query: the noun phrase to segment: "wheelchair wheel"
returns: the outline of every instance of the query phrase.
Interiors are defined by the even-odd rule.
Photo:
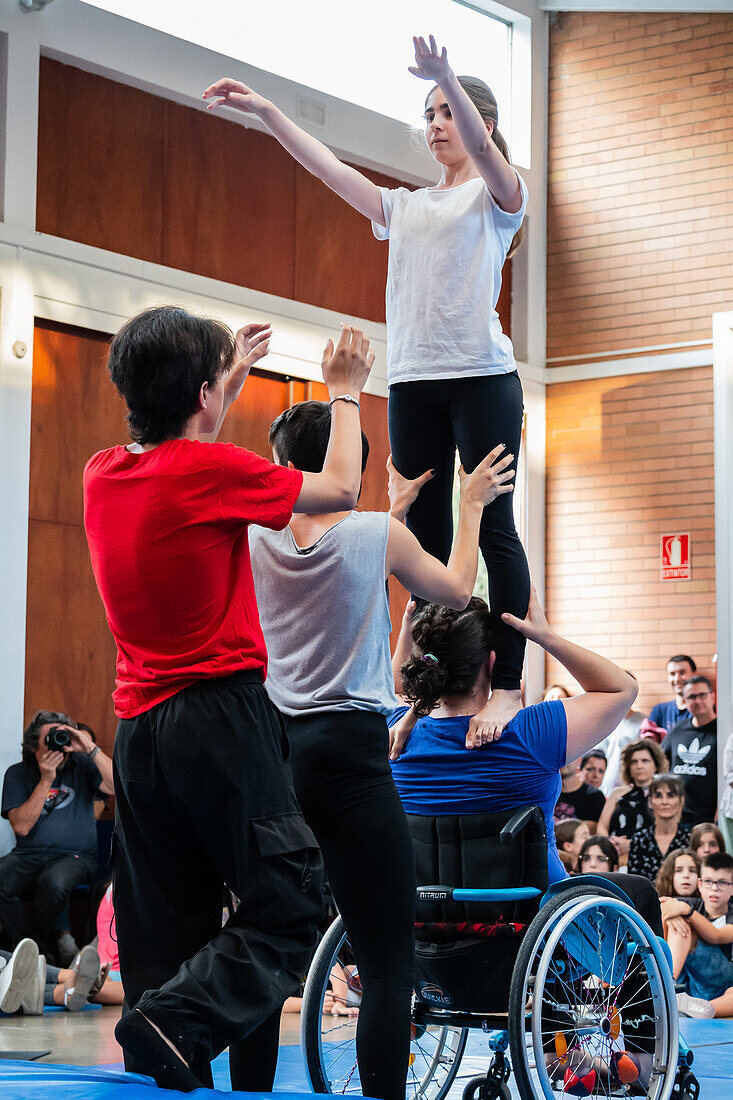
[[[323,1012],[324,1001],[329,991],[341,999],[345,1008],[358,1009],[361,998],[361,988],[353,955],[342,919],[338,917],[320,943],[307,977],[301,1014],[301,1044],[311,1087],[314,1092],[362,1095],[356,1056],[356,1028],[358,1016],[333,1016]],[[413,1023],[405,1100],[443,1100],[453,1083],[465,1048],[467,1031],[459,1027]]]
[[[671,972],[656,937],[634,909],[596,887],[580,886],[568,889],[544,905],[528,929],[519,952],[510,990],[509,1027],[512,1062],[520,1095],[525,1100],[543,1096],[548,1100],[561,1096],[600,1098],[636,1096],[652,1100],[668,1100],[674,1086],[678,1057],[678,1017]]]

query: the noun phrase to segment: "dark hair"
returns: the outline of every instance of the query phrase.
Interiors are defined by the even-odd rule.
[[[678,857],[689,856],[695,864],[698,875],[700,868],[700,861],[695,851],[688,847],[674,850],[666,855],[661,865],[655,881],[655,888],[660,897],[675,897],[673,881],[676,868],[676,861]],[[700,894],[696,889],[696,894]]]
[[[669,763],[667,757],[659,745],[650,738],[645,738],[633,742],[623,748],[621,755],[619,768],[620,778],[623,784],[633,784],[630,772],[630,767],[633,756],[642,751],[646,751],[651,757],[654,763],[655,774],[664,774],[668,773]]]
[[[609,861],[608,867],[609,873],[618,870],[619,862],[617,850],[614,845],[606,835],[593,835],[586,840],[581,847],[578,857],[577,864],[577,868],[578,872],[582,873],[582,864],[584,859],[591,847],[598,846]]]
[[[722,851],[703,858],[701,862],[701,869],[707,867],[714,871],[720,871],[725,870],[733,873],[733,857],[726,852]]]
[[[706,685],[709,691],[713,692],[713,685],[710,679],[704,675],[700,674],[691,676],[685,681],[682,688],[683,692],[690,685],[701,683]]]
[[[327,402],[309,400],[294,405],[279,415],[271,424],[269,434],[269,444],[276,449],[279,462],[285,466],[290,461],[299,470],[317,473],[322,471],[328,446],[331,427],[331,410]],[[369,443],[362,430],[362,474],[365,469],[369,453]]]
[[[668,772],[659,775],[655,775],[650,784],[647,798],[650,803],[651,797],[659,790],[665,788],[669,790],[671,794],[681,798],[684,805],[685,794],[685,790],[683,782],[677,775]]]
[[[33,716],[23,732],[22,741],[22,757],[25,763],[36,763],[35,751],[39,744],[41,727],[47,724],[56,724],[65,725],[77,728],[77,723],[66,714],[62,712],[53,712],[39,709]]]
[[[685,662],[689,664],[693,673],[697,671],[697,667],[695,661],[689,655],[683,654],[679,654],[669,658],[667,661],[667,665],[671,663],[681,663]]]
[[[580,769],[582,770],[591,759],[596,758],[602,760],[607,766],[608,760],[606,753],[601,749],[593,749],[584,755],[581,760]]]
[[[458,82],[478,111],[484,123],[492,123],[491,139],[507,162],[511,164],[511,158],[506,141],[498,128],[498,106],[495,96],[487,84],[479,78],[463,75],[456,77]],[[524,226],[522,225],[514,236],[507,253],[507,258],[511,258],[519,248],[524,238]],[[435,85],[429,92],[425,102],[427,107],[427,101],[439,85]]]
[[[402,694],[411,704],[418,717],[425,717],[437,704],[441,696],[453,696],[465,694],[474,686],[483,665],[494,647],[493,617],[485,601],[473,596],[464,611],[458,611],[433,604],[425,605],[413,618],[412,625],[413,653],[401,668]]]
[[[204,381],[211,386],[232,365],[235,351],[234,335],[221,321],[197,316],[180,307],[164,306],[145,310],[128,321],[112,339],[108,359],[108,368],[113,382],[128,406],[128,427],[131,438],[140,444],[157,443],[180,435],[187,420],[197,411],[199,394]]]
[[[559,852],[562,852],[564,844],[573,842],[578,829],[585,823],[581,820],[576,818],[569,818],[555,823],[554,827],[556,843]]]
[[[703,837],[709,833],[713,834],[719,847],[719,852],[726,852],[726,844],[722,832],[714,823],[708,822],[695,824],[691,832],[689,845],[693,852],[697,853]]]

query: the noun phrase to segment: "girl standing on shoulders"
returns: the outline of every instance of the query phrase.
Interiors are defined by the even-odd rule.
[[[370,221],[376,238],[390,241],[386,310],[390,440],[395,468],[406,478],[415,479],[426,470],[435,471],[409,512],[408,525],[427,551],[447,563],[452,541],[452,492],[456,446],[465,469],[470,472],[500,443],[515,457],[519,455],[524,399],[510,340],[502,331],[496,309],[504,260],[518,248],[528,191],[511,164],[506,143],[498,131],[497,101],[482,80],[454,75],[445,52],[431,38],[415,38],[414,76],[434,82],[425,102],[425,136],[431,154],[442,170],[438,185],[414,190],[380,188],[357,170],[343,163],[323,144],[299,128],[268,101],[236,80],[220,79],[202,94],[214,106],[230,106],[256,115],[294,158]],[[530,587],[526,557],[514,525],[512,498],[510,493],[487,506],[481,525],[480,547],[487,566],[492,611],[525,617]],[[499,619],[500,642],[490,701],[472,720],[467,742],[476,747],[491,740],[521,708],[520,686],[525,640]]]

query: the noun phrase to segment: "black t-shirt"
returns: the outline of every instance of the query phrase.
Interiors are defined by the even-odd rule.
[[[647,797],[643,788],[633,786],[631,790],[621,797],[618,801],[610,822],[609,831],[610,835],[622,836],[631,839],[636,832],[652,824],[652,819],[648,809]]]
[[[571,818],[598,822],[605,804],[605,797],[602,792],[584,782],[576,791],[568,792],[561,791],[554,812],[554,820],[557,822]]]
[[[682,779],[685,789],[685,805],[682,820],[689,824],[713,821],[717,806],[717,718],[698,728],[693,725],[692,718],[688,713],[671,731],[662,742],[662,747],[670,761],[670,771]]]
[[[96,859],[97,847],[97,835],[93,804],[104,797],[99,790],[102,778],[95,764],[83,753],[70,753],[68,762],[57,776],[36,824],[27,835],[17,837],[17,848],[34,852],[87,855]],[[7,820],[9,812],[27,801],[40,779],[40,772],[34,764],[23,762],[11,766],[6,772],[3,784],[1,814]]]

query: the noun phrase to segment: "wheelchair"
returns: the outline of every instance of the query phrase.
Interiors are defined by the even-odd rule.
[[[548,886],[545,818],[537,806],[527,806],[515,812],[447,817],[408,817],[415,850],[418,882],[438,883],[417,888],[416,968],[406,1100],[444,1100],[448,1096],[470,1100],[510,1100],[509,1079],[513,1072],[520,1100],[588,1097],[594,1100],[636,1096],[652,1100],[697,1100],[699,1085],[691,1070],[692,1054],[679,1035],[677,1007],[667,945],[654,934],[616,881],[599,876],[581,875]],[[358,969],[340,916],[322,938],[307,977],[301,1016],[301,1044],[312,1091],[322,1093],[361,1095],[355,1044],[356,1017],[321,1015],[328,988],[356,1010],[362,997]],[[472,1029],[482,1032],[491,1059],[485,1072],[460,1070]],[[466,1062],[476,1062],[474,1044]]]

